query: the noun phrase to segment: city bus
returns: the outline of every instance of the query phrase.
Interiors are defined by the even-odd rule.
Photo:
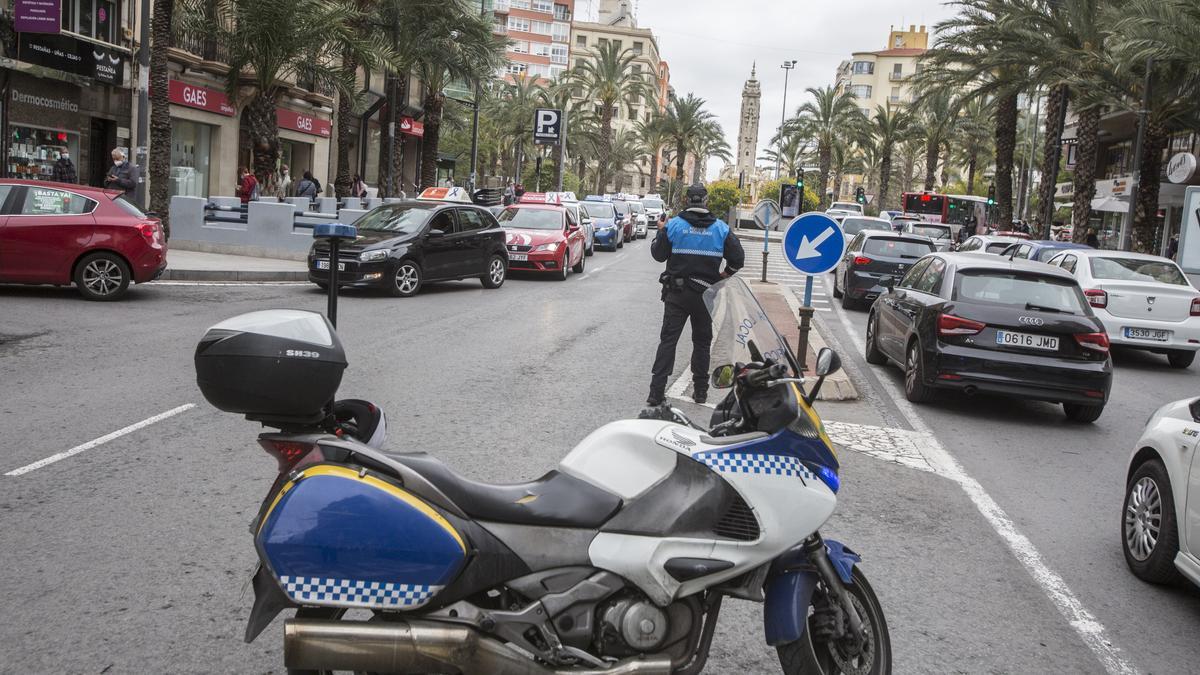
[[[951,195],[929,192],[907,192],[902,195],[903,215],[917,217],[926,222],[947,224],[952,226],[952,233],[957,238],[959,230],[969,221],[973,222],[978,226],[986,226],[988,219],[986,198],[972,195]]]

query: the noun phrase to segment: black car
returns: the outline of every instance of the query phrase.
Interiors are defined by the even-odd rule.
[[[868,320],[865,355],[871,364],[897,363],[905,370],[905,395],[913,403],[930,400],[936,389],[950,389],[970,394],[985,392],[1062,404],[1068,419],[1088,423],[1100,417],[1110,391],[1112,376],[1108,337],[1101,322],[1096,318],[1074,278],[1064,271],[1042,264],[974,254],[940,253],[922,258],[903,278],[875,302]]]
[[[478,277],[486,288],[499,288],[504,282],[508,268],[504,231],[488,209],[464,203],[411,200],[381,205],[365,214],[355,224],[359,237],[351,244],[342,246],[339,251],[339,286],[384,288],[397,297],[414,296],[426,282]],[[308,257],[309,279],[324,289],[329,281],[329,244],[322,240],[314,243]]]
[[[935,251],[935,244],[928,238],[915,235],[878,230],[861,230],[850,242],[834,273],[834,296],[841,299],[843,308],[852,309],[864,303],[873,301],[887,289],[881,282],[886,277],[901,279],[920,258]]]

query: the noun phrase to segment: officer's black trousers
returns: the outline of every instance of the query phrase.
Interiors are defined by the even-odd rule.
[[[668,379],[673,371],[677,344],[686,322],[690,319],[693,345],[691,367],[697,390],[707,391],[709,375],[711,342],[713,337],[711,317],[704,303],[702,294],[687,290],[665,292],[664,301],[664,315],[659,345],[653,367],[650,393],[652,398],[663,398]]]

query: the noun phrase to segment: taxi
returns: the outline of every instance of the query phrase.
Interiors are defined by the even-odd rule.
[[[544,193],[526,193],[520,202],[504,209],[498,216],[498,221],[505,231],[509,270],[550,274],[558,280],[566,280],[572,272],[580,273],[584,271],[587,245],[586,236],[575,209],[567,208],[557,196]]]

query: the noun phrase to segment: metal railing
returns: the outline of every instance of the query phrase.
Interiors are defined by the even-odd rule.
[[[901,72],[894,72],[889,73],[888,81],[901,81],[907,78],[907,76]]]
[[[195,55],[207,61],[224,63],[228,61],[228,54],[227,49],[211,36],[182,33],[176,33],[172,38],[171,46],[181,50]]]

